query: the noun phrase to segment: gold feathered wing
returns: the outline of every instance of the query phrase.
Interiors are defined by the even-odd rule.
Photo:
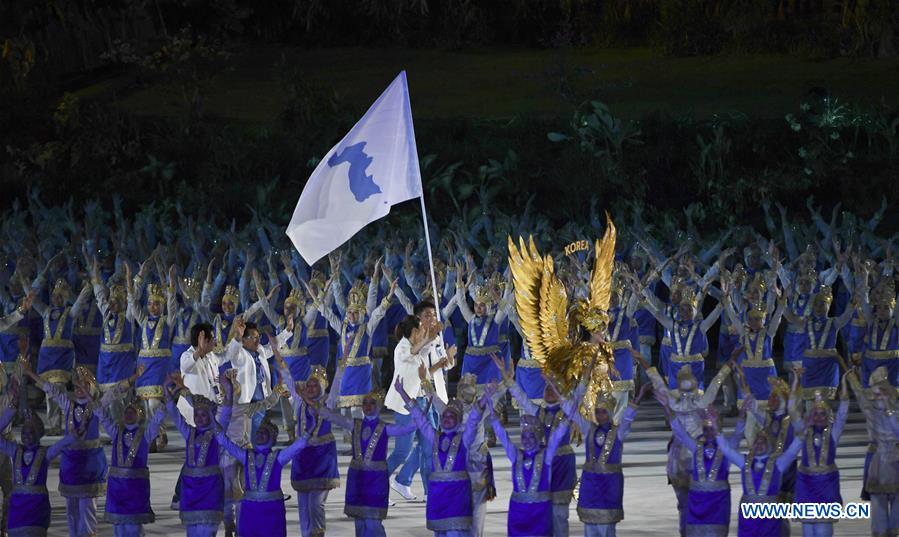
[[[590,306],[597,308],[602,311],[608,311],[610,303],[612,286],[612,278],[614,266],[615,247],[617,235],[617,231],[607,211],[606,213],[607,225],[602,240],[595,241],[595,260],[590,283]]]
[[[568,318],[569,308],[568,296],[564,285],[555,274],[553,260],[550,255],[541,256],[531,236],[526,244],[522,237],[517,246],[510,236],[508,240],[510,270],[512,274],[515,294],[515,305],[523,335],[532,357],[563,393],[573,389],[584,375],[591,374],[591,380],[584,406],[592,413],[595,394],[611,389],[609,377],[611,351],[607,345],[598,345],[572,340]],[[591,363],[596,366],[590,371]]]

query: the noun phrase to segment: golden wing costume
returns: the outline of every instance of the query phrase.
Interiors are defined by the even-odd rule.
[[[556,275],[552,255],[540,255],[532,236],[527,243],[520,237],[518,246],[508,237],[509,265],[513,276],[515,304],[523,334],[533,359],[540,363],[544,372],[564,391],[572,390],[586,374],[591,376],[582,408],[587,416],[593,418],[593,408],[598,394],[611,392],[610,374],[614,366],[613,350],[609,343],[595,343],[580,341],[578,325],[593,333],[604,333],[608,325],[608,311],[611,295],[616,235],[616,228],[607,213],[607,226],[602,240],[595,243],[595,261],[589,285],[590,295],[588,300],[579,301],[570,312],[567,293],[564,285]],[[570,327],[569,313],[576,319],[577,325]]]

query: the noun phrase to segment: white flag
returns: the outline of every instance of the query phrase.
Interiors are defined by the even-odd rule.
[[[405,71],[402,71],[344,138],[325,155],[313,172],[303,190],[286,233],[307,263],[311,265],[337,248],[368,224],[388,214],[392,205],[420,196],[422,192],[421,180]]]

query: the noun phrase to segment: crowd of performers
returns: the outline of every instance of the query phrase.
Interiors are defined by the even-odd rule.
[[[606,327],[585,336],[614,350],[613,388],[599,397],[589,416],[581,411],[587,382],[566,394],[541,369],[522,342],[506,256],[506,237],[535,231],[545,241],[546,223],[528,214],[498,223],[487,219],[446,233],[436,252],[437,293],[432,292],[426,252],[405,234],[361,237],[314,268],[306,265],[259,215],[242,233],[180,215],[178,225],[145,212],[128,221],[117,206],[110,216],[91,203],[77,221],[71,208],[46,207],[34,196],[4,215],[0,274],[2,391],[0,483],[4,492],[3,531],[10,535],[45,535],[51,521],[46,471],[51,460],[59,457],[59,492],[65,499],[70,536],[97,535],[96,498],[106,496],[104,519],[121,535],[139,535],[155,518],[150,502],[152,453],[166,448],[169,421],[186,442],[183,466],[173,500],[188,535],[215,535],[223,523],[226,535],[286,535],[286,504],[281,481],[288,463],[303,537],[325,534],[325,501],[333,488],[345,488],[345,515],[354,519],[357,535],[383,535],[391,490],[409,498],[413,475],[420,471],[426,495],[426,525],[437,535],[482,535],[486,502],[496,496],[490,446],[500,442],[512,467],[508,535],[567,535],[571,501],[589,536],[615,535],[615,525],[624,518],[622,452],[639,404],[651,394],[663,405],[672,430],[667,469],[684,535],[727,535],[731,523],[730,466],[741,474],[742,502],[843,502],[835,456],[853,393],[870,432],[862,496],[872,502],[871,535],[897,535],[899,528],[896,397],[899,333],[891,242],[874,235],[883,210],[866,222],[835,209],[829,223],[810,202],[810,224],[781,212],[777,223],[764,205],[769,237],[738,227],[704,242],[691,224],[672,252],[661,248],[638,211],[622,226]],[[555,270],[573,299],[586,293],[589,251],[560,257]],[[783,535],[787,522],[739,518],[738,536]],[[347,475],[338,473],[335,427],[344,430],[351,447]],[[833,520],[804,520],[804,535],[832,535]],[[559,236],[598,236],[603,226],[595,217],[589,225],[558,231]],[[509,405],[520,412],[521,437],[513,440],[505,430]],[[735,431],[722,431],[722,414],[738,416]],[[579,472],[574,455],[578,443],[587,457]],[[61,438],[48,448],[40,443],[44,434]],[[278,444],[280,418],[288,444]]]

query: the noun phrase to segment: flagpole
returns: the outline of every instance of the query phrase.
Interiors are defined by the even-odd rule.
[[[424,232],[431,278],[432,291],[432,296],[434,300],[437,319],[439,323],[441,320],[441,309],[437,292],[436,277],[431,244],[425,203],[424,198],[424,190],[422,187],[422,193],[420,197],[420,201],[423,221]],[[442,342],[442,334],[441,332],[440,337]]]

